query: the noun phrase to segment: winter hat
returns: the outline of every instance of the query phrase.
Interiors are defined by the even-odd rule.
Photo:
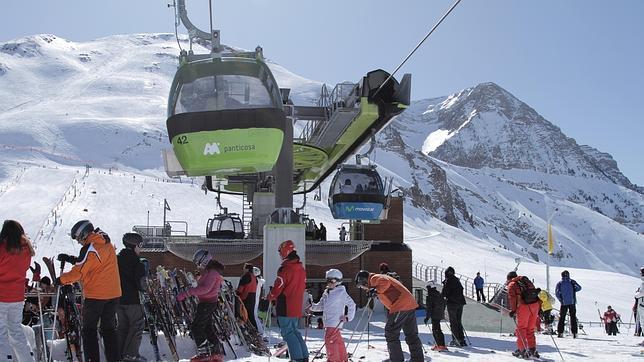
[[[379,264],[379,268],[380,272],[388,272],[390,270],[388,264],[384,262],[383,262]]]
[[[427,288],[436,289],[439,285],[436,281],[430,280],[426,285]]]
[[[570,274],[568,270],[564,270],[561,274],[562,277],[570,277]]]
[[[41,278],[40,283],[40,284],[44,284],[50,286],[51,284],[51,279],[49,277],[45,276]]]
[[[455,269],[453,267],[449,266],[445,271],[445,276],[451,276],[455,275]]]
[[[507,278],[505,279],[510,280],[516,278],[518,275],[516,271],[512,271],[507,274]]]
[[[249,272],[253,272],[253,270],[254,266],[250,263],[245,263],[244,265],[244,269]]]
[[[123,245],[127,248],[129,249],[133,249],[137,246],[139,246],[143,243],[143,239],[141,235],[137,233],[125,233],[122,238]]]

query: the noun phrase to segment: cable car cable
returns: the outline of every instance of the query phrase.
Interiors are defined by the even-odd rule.
[[[374,97],[382,88],[395,74],[406,62],[415,52],[425,41],[435,30],[452,11],[462,0],[457,0],[449,9],[434,26],[427,34],[416,46],[389,76],[380,86],[374,94]]]

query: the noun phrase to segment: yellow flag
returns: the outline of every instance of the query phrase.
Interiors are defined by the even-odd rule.
[[[554,239],[553,237],[551,224],[548,224],[548,252],[551,256],[554,252]]]

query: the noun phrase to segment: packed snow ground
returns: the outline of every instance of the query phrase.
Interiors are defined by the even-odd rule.
[[[580,334],[576,340],[567,335],[564,339],[554,338],[556,344],[560,350],[565,361],[589,360],[602,361],[627,361],[644,357],[641,352],[644,348],[636,345],[644,339],[628,333],[628,328],[621,326],[618,336],[607,336],[603,328],[598,326],[591,327],[585,326],[586,335]],[[433,341],[430,328],[424,325],[420,316],[418,322],[419,335],[425,350],[425,361],[456,361],[466,359],[473,359],[479,361],[517,361],[510,353],[516,349],[515,337],[505,334],[467,331],[471,346],[464,348],[450,348],[450,352],[442,353],[430,351]],[[384,336],[385,317],[383,312],[376,312],[372,318],[369,337],[365,334],[359,344],[355,343],[359,340],[360,332],[364,329],[366,316],[358,328],[353,340],[346,350],[351,353],[355,351],[353,361],[381,361],[388,358],[386,343]],[[562,361],[551,336],[538,334],[537,339],[537,347],[542,357],[547,360]],[[312,358],[313,354],[321,348],[324,342],[324,331],[317,329],[310,329],[307,331],[301,330],[302,335],[307,335],[307,346]],[[182,361],[188,361],[195,353],[194,341],[186,337],[177,337],[179,355]],[[238,358],[234,358],[232,353],[228,352],[227,361],[268,361],[268,358],[250,354],[241,347],[236,347]],[[140,354],[152,361],[154,357],[148,334],[144,334],[140,350]],[[64,353],[65,346],[63,339],[55,342],[53,354],[54,360],[65,360]],[[343,331],[344,341],[348,342],[362,312],[358,311],[354,320]],[[268,335],[270,345],[277,344],[281,339],[277,327],[272,327]],[[159,336],[160,351],[163,359],[168,361],[169,352],[164,338]],[[442,329],[446,336],[446,344],[452,339],[446,322],[442,322]],[[406,358],[409,358],[408,349],[401,334],[402,345]],[[279,361],[284,360],[273,357],[271,360]],[[377,311],[382,309],[377,306]]]

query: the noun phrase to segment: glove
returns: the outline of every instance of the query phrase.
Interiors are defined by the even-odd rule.
[[[377,296],[377,292],[375,288],[370,288],[368,292],[369,296],[373,298]]]
[[[428,322],[430,318],[427,316],[424,318],[424,324],[428,324]]]
[[[74,256],[73,256],[66,254],[60,254],[57,256],[57,260],[61,262],[65,262],[73,264],[75,264],[77,260],[78,259]]]
[[[182,302],[184,300],[189,296],[187,292],[185,290],[184,292],[180,292],[176,297],[176,299],[178,302]]]
[[[515,318],[516,314],[516,311],[510,311],[509,315],[511,318]]]
[[[56,277],[53,283],[54,286],[57,287],[62,285],[60,278],[61,277],[57,277],[57,279]]]
[[[35,282],[41,281],[40,280],[41,267],[40,264],[38,262],[34,262],[35,266],[35,268],[30,266],[29,268],[32,272],[33,275],[32,280]]]

